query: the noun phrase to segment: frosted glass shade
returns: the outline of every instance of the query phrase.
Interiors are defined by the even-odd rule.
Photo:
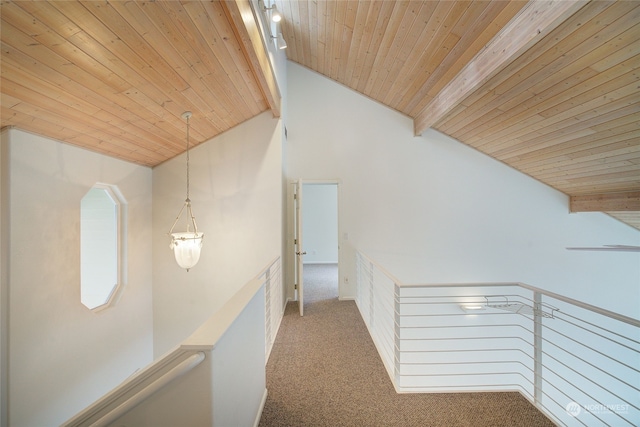
[[[187,271],[198,263],[200,256],[203,240],[204,232],[179,232],[177,233],[171,233],[172,239],[170,246],[174,251],[176,261],[180,267],[186,269]]]

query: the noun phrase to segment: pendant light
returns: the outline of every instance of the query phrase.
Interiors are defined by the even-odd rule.
[[[190,125],[189,120],[192,116],[192,112],[188,111],[182,114],[182,118],[186,120],[187,126],[186,151],[186,199],[173,224],[169,233],[171,237],[170,249],[173,249],[176,261],[180,267],[188,270],[196,265],[199,260],[202,246],[204,233],[198,231],[196,222],[192,210],[190,197],[189,178],[189,133]],[[186,211],[187,216],[186,231],[182,232],[173,232],[181,216]]]

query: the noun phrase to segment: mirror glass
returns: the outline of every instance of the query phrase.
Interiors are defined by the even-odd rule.
[[[81,302],[91,310],[106,307],[112,300],[119,285],[119,265],[120,249],[119,240],[120,202],[110,187],[105,185],[95,184],[81,200]]]

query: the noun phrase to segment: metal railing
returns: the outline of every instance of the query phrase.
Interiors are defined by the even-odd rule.
[[[285,305],[281,267],[281,258],[277,257],[267,265],[267,267],[257,276],[265,285],[265,360],[268,360],[274,342],[283,316]]]
[[[521,283],[406,285],[360,252],[357,256],[357,304],[398,393],[400,392],[519,391],[555,422],[562,425],[575,426],[603,425],[632,426],[640,425],[640,321]]]
[[[362,316],[366,324],[388,373],[397,389],[397,376],[398,368],[396,364],[396,354],[397,348],[395,340],[395,304],[397,287],[393,286],[398,280],[358,253],[357,272],[357,292],[356,301]]]

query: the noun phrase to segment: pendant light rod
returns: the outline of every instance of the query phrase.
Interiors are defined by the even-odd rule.
[[[192,210],[190,195],[190,124],[189,120],[192,116],[191,111],[185,111],[181,117],[186,120],[187,126],[186,151],[186,199],[175,220],[169,233],[171,236],[170,248],[174,250],[174,254],[178,265],[188,271],[192,267],[199,261],[204,233],[198,231],[196,222]],[[187,223],[185,232],[172,232],[185,210],[187,215]],[[190,226],[193,226],[193,231],[190,230]]]
[[[193,225],[194,231],[193,229],[194,234],[198,234],[197,224],[195,220],[195,216],[193,215],[192,210],[190,199],[186,199],[173,224],[170,230],[169,234],[172,234],[174,229],[186,207],[187,209],[187,215],[191,220],[191,225]],[[187,232],[190,232],[189,227],[190,224],[187,221]]]
[[[189,153],[190,133],[190,119],[192,116],[192,111],[185,111],[181,117],[186,120],[187,127],[186,138],[186,175],[187,173],[186,180],[186,201],[190,203],[190,157]]]

